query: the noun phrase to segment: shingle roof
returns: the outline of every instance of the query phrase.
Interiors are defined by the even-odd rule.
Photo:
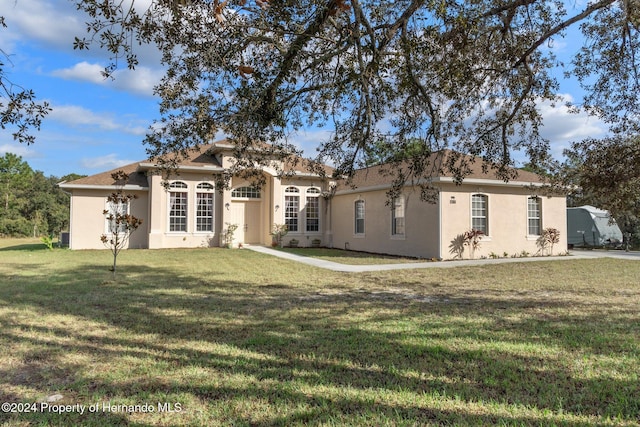
[[[144,169],[151,169],[158,163],[151,159],[147,159],[107,171],[64,183],[63,185],[96,186],[112,186],[116,184],[110,175],[117,171],[122,170],[129,175],[129,181],[125,184],[145,187],[149,187]],[[200,146],[199,148],[193,148],[187,151],[186,156],[179,158],[177,163],[179,167],[221,167],[221,164],[213,153],[215,148],[221,146],[228,149],[229,144],[225,140],[214,143]],[[310,173],[309,169],[310,161],[302,158],[296,158],[297,161],[291,161],[285,162],[284,168],[284,172]],[[334,169],[326,165],[318,165],[329,177]],[[170,159],[175,155],[170,153],[167,157]],[[141,164],[146,167],[141,168]]]
[[[384,164],[356,170],[352,179],[349,183],[343,181],[337,189],[377,187],[391,184],[399,168],[408,171],[408,162],[398,165]],[[486,174],[483,170],[483,163],[481,159],[470,156],[462,156],[468,162],[469,174],[464,177],[468,180],[473,179],[494,180],[497,182],[503,182],[502,178],[498,177],[495,170],[489,168]],[[453,152],[446,150],[445,151],[433,153],[429,160],[429,168],[433,167],[433,171],[432,178],[436,179],[439,178],[452,179],[454,175],[444,167],[442,167],[443,163]],[[542,183],[541,179],[537,174],[522,170],[514,170],[517,174],[517,178],[510,180],[513,182]]]
[[[111,175],[115,172],[121,170],[129,175],[129,180],[124,184],[144,187],[148,187],[146,176],[143,172],[137,172],[139,162],[134,163],[123,166],[104,172],[64,183],[65,185],[98,186],[112,186],[116,184]]]

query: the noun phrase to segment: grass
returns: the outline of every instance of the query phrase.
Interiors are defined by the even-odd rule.
[[[85,405],[85,413],[0,413],[0,425],[18,426],[37,425],[225,425],[229,426],[350,425],[412,426],[417,425],[640,425],[640,262],[614,259],[574,260],[354,274],[328,272],[244,250],[215,249],[130,251],[120,254],[118,280],[111,280],[109,251],[46,250],[42,244],[0,240],[0,300],[0,402],[37,403],[57,393],[64,397],[54,404]]]
[[[374,254],[365,252],[353,251],[331,248],[295,248],[286,247],[282,248],[274,248],[274,249],[302,256],[316,258],[343,264],[356,265],[391,264],[404,263],[425,262],[425,260],[421,259],[387,255]]]

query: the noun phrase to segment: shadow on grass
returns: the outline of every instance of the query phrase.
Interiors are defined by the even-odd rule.
[[[0,277],[1,342],[6,348],[25,349],[17,364],[0,367],[0,379],[14,391],[26,387],[46,395],[61,392],[67,404],[114,400],[141,404],[158,397],[184,399],[186,395],[204,404],[198,419],[189,409],[180,416],[228,425],[373,424],[542,424],[544,419],[510,407],[549,411],[551,423],[578,426],[587,422],[553,419],[554,414],[618,419],[634,423],[640,410],[640,387],[637,380],[605,375],[579,378],[559,355],[573,353],[578,358],[628,354],[637,356],[637,313],[620,313],[603,320],[599,314],[571,315],[561,314],[565,303],[524,296],[518,299],[458,296],[444,292],[429,296],[392,292],[370,292],[364,288],[327,293],[277,282],[262,286],[231,280],[215,271],[199,278],[168,268],[149,268],[128,265],[121,281],[103,282],[105,265],[83,265],[81,278],[75,270],[61,272],[52,282],[48,271],[32,271],[31,277]],[[125,414],[32,414],[0,414],[0,422],[26,420],[44,424],[125,425],[167,424],[161,413],[150,414],[141,424]],[[19,393],[0,391],[0,400],[23,401]],[[496,405],[496,414],[481,413],[476,404]],[[32,319],[32,313],[50,317],[49,324]],[[518,315],[526,310],[542,315],[525,318]]]
[[[27,244],[22,244],[4,247],[0,247],[0,252],[7,251],[30,251],[28,252],[37,251],[45,251],[50,250],[42,243],[31,243]],[[56,248],[53,250],[58,250],[56,243]]]

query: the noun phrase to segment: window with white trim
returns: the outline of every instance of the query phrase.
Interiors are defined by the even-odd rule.
[[[307,232],[320,232],[320,206],[319,201],[320,189],[312,187],[306,190],[306,203],[305,226]]]
[[[285,223],[287,227],[289,232],[299,232],[299,212],[300,208],[299,201],[299,190],[294,187],[287,187],[285,190]]]
[[[392,217],[392,229],[391,231],[393,236],[405,236],[405,199],[402,195],[397,197],[393,200]]]
[[[365,234],[365,204],[364,200],[357,200],[354,204],[354,234]]]
[[[123,215],[127,215],[129,212],[129,203],[125,202],[115,203],[111,201],[107,201],[106,205],[105,214],[105,231],[107,234],[120,233],[126,233],[126,224],[122,221],[118,225],[116,218],[118,214]]]
[[[528,235],[537,236],[541,235],[542,224],[541,209],[542,202],[541,198],[536,196],[528,197],[527,208],[528,230]]]
[[[199,183],[196,188],[196,232],[212,232],[214,225],[214,186],[208,183]]]
[[[246,186],[244,187],[240,187],[233,189],[231,194],[232,198],[261,199],[261,192],[258,188],[250,186]]]
[[[183,182],[178,181],[170,184],[169,187],[169,231],[174,232],[187,232],[187,214],[188,198],[187,185]]]
[[[471,202],[471,225],[472,229],[477,230],[483,232],[483,234],[488,235],[489,230],[488,227],[488,196],[481,194],[473,194]]]

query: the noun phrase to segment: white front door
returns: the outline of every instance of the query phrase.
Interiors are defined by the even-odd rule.
[[[261,205],[260,201],[235,201],[231,203],[231,219],[230,223],[238,225],[234,237],[234,243],[260,243],[261,229]]]

